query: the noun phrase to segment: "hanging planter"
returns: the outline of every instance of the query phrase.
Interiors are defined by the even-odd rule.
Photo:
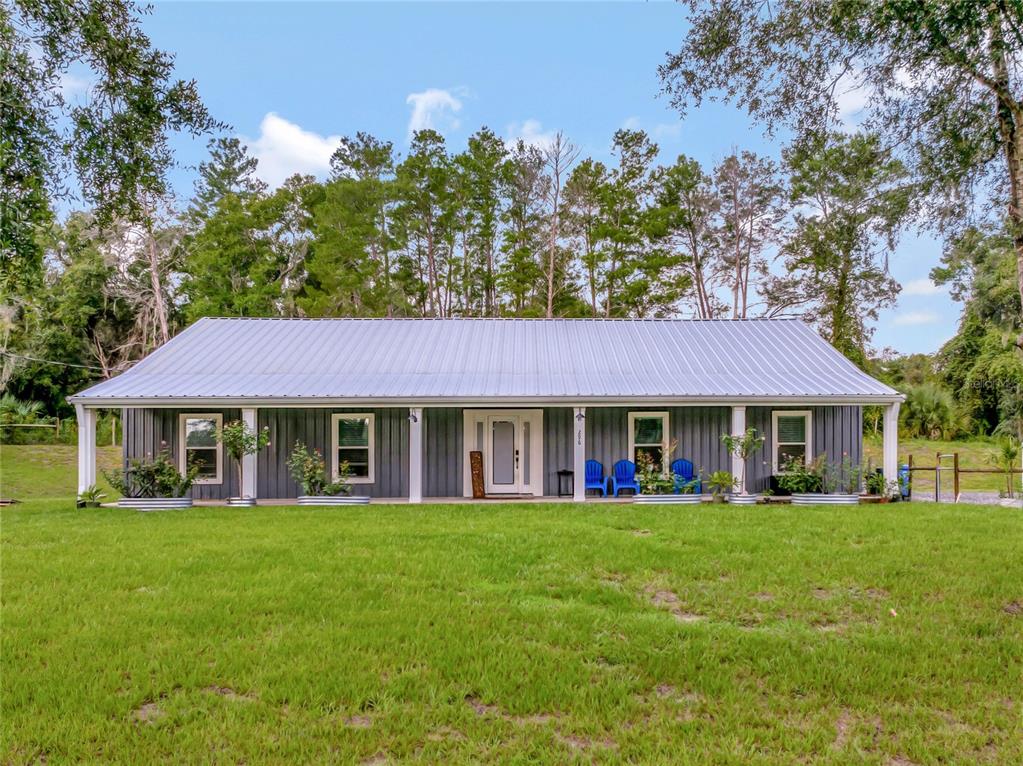
[[[639,504],[660,504],[683,505],[696,505],[702,503],[702,496],[695,494],[651,494],[645,495],[641,494],[634,497],[633,502]]]
[[[303,506],[336,506],[365,505],[370,502],[370,497],[366,496],[349,496],[345,495],[337,496],[311,495],[304,495],[297,498],[298,505]]]

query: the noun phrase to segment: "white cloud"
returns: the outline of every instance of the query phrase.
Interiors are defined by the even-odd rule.
[[[940,321],[940,317],[935,312],[929,311],[908,311],[896,315],[893,319],[893,324],[897,326],[916,326],[936,323]]]
[[[681,121],[669,123],[657,123],[647,131],[650,136],[656,140],[660,140],[676,138],[681,134],[682,125]],[[640,118],[636,116],[630,116],[622,123],[622,128],[629,130],[639,130],[644,129]]]
[[[641,122],[639,117],[635,116],[630,116],[622,123],[622,128],[629,130],[639,130],[641,126]]]
[[[838,116],[843,128],[850,131],[855,130],[863,116],[863,112],[868,103],[871,93],[869,86],[863,84],[857,70],[853,68],[842,76],[836,84],[834,90],[834,95],[838,111]]]
[[[431,88],[424,91],[409,94],[405,102],[413,107],[408,126],[408,137],[410,140],[414,132],[421,130],[432,129],[441,132],[452,129],[457,129],[460,125],[459,119],[455,115],[462,109],[462,102],[448,90]]]
[[[535,119],[527,119],[520,123],[511,123],[507,126],[505,142],[507,146],[512,147],[520,139],[527,145],[543,149],[551,145],[556,135],[556,131],[544,131],[541,122]]]
[[[266,114],[260,125],[260,136],[254,140],[240,136],[241,141],[246,144],[259,162],[257,175],[272,187],[276,187],[293,174],[298,173],[320,175],[328,170],[330,158],[340,143],[341,136],[320,136],[271,112]]]
[[[89,79],[75,75],[69,72],[65,72],[60,74],[58,85],[60,92],[64,99],[71,99],[76,96],[87,94],[92,84]]]
[[[938,294],[942,292],[942,288],[934,283],[928,278],[920,278],[909,281],[904,285],[901,292],[902,295],[917,296],[926,296]]]

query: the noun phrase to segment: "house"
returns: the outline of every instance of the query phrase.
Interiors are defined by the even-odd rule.
[[[584,500],[584,461],[595,458],[609,471],[614,462],[646,452],[656,460],[687,458],[704,474],[722,468],[738,475],[740,467],[723,447],[720,436],[754,427],[766,438],[764,447],[747,461],[746,490],[761,492],[786,456],[826,454],[831,461],[861,458],[863,406],[884,406],[884,473],[892,481],[896,476],[899,393],[862,372],[799,320],[355,319],[211,318],[200,320],[127,371],[71,397],[79,422],[79,488],[95,482],[95,429],[97,408],[122,409],[126,459],[168,449],[182,467],[191,459],[204,466],[192,494],[201,500],[243,495],[262,498],[294,498],[299,492],[284,464],[297,439],[322,451],[333,471],[343,459],[352,467],[355,493],[420,502],[425,498],[471,496],[470,451],[482,451],[487,494],[549,496],[558,494],[558,470],[574,471],[574,500]],[[241,488],[213,432],[235,418],[271,431],[271,446],[243,462]]]

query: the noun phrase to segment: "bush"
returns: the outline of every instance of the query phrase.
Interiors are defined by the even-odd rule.
[[[950,392],[938,385],[930,383],[909,387],[906,392],[906,400],[902,408],[902,429],[906,436],[934,439],[952,439],[959,433],[967,430],[967,419],[958,410]]]
[[[129,468],[125,471],[103,471],[104,475],[109,483],[125,497],[142,498],[184,497],[195,482],[200,467],[191,464],[184,475],[179,472],[169,452],[165,450],[152,459],[133,459],[129,461]]]
[[[309,450],[301,441],[297,441],[287,461],[287,466],[292,477],[301,488],[303,495],[311,496],[349,494],[352,488],[347,479],[352,475],[347,462],[342,462],[339,468],[340,477],[338,481],[328,483],[324,459],[318,449]]]

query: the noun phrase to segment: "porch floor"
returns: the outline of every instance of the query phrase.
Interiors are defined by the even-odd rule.
[[[482,499],[458,496],[459,497],[424,497],[419,505],[442,504],[510,504],[533,503],[573,503],[573,497],[543,496],[513,496],[509,497],[493,496]],[[257,498],[257,504],[264,506],[294,506],[298,504],[296,498]],[[616,497],[587,496],[586,503],[599,503],[618,504],[631,502],[632,495]],[[382,498],[373,497],[370,504],[409,504],[408,497]],[[195,499],[193,505],[198,506],[227,506],[226,500],[213,500]]]

